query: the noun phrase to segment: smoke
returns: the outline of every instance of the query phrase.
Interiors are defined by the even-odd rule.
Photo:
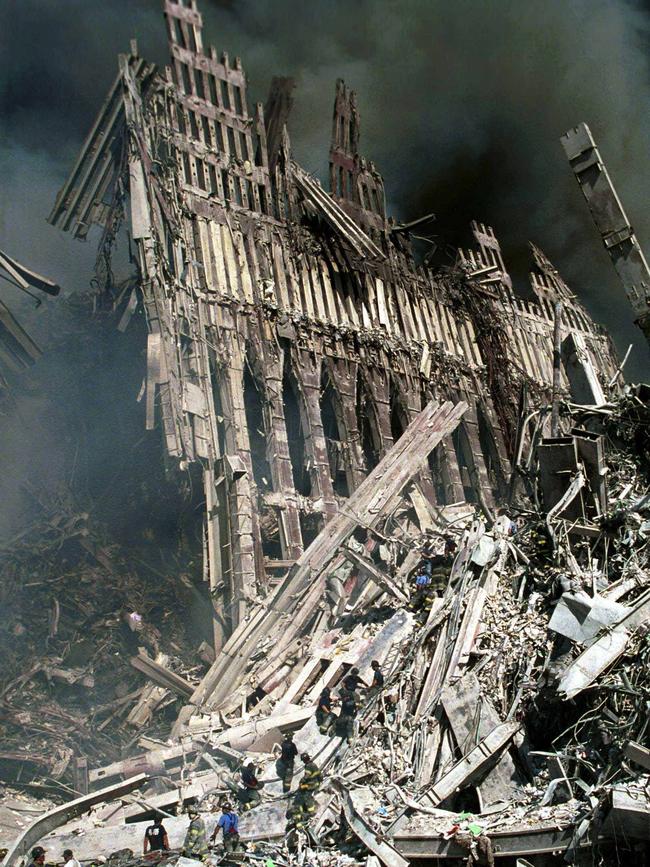
[[[580,121],[588,121],[642,244],[650,252],[650,218],[645,204],[650,188],[650,134],[648,54],[650,14],[645,6],[624,0],[499,0],[488,4],[470,0],[311,0],[202,0],[205,43],[241,57],[248,74],[250,102],[264,101],[272,74],[293,75],[297,82],[290,132],[295,154],[302,164],[325,179],[335,79],[342,77],[357,91],[362,123],[361,149],[385,175],[390,211],[397,219],[411,219],[432,211],[438,215],[434,230],[442,242],[463,239],[472,218],[494,226],[515,279],[522,286],[528,260],[528,239],[541,246],[597,320],[608,327],[622,355],[631,341],[635,346],[626,371],[631,378],[648,378],[650,355],[561,149],[559,135]],[[137,37],[141,55],[162,65],[169,59],[160,0],[60,0],[5,0],[0,9],[0,179],[0,247],[59,282],[67,293],[88,288],[96,251],[97,231],[84,245],[50,226],[44,221],[117,71],[117,56]],[[19,308],[25,325],[34,331],[48,353],[40,364],[59,365],[62,377],[72,359],[42,309],[35,311],[11,287],[1,284],[2,297]],[[25,417],[30,431],[39,430],[38,443],[18,430],[11,460],[17,467],[30,462],[25,449],[55,450],[61,442],[48,441],[48,407],[33,401]]]

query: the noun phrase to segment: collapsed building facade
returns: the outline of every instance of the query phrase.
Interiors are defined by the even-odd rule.
[[[590,318],[542,252],[532,247],[531,302],[516,296],[494,232],[481,224],[471,225],[477,248],[458,252],[458,261],[444,272],[415,264],[407,229],[386,215],[383,181],[375,165],[360,154],[357,97],[341,82],[337,83],[330,156],[330,193],[293,160],[286,126],[291,100],[291,83],[275,78],[267,104],[249,113],[243,64],[203,50],[201,18],[195,3],[164,5],[173,65],[160,72],[135,55],[121,56],[119,74],[49,219],[82,239],[94,223],[103,227],[102,247],[109,246],[125,207],[140,269],[122,318],[122,329],[138,304],[143,304],[148,324],[146,395],[147,426],[160,425],[168,455],[179,462],[200,462],[204,468],[206,513],[205,573],[219,600],[215,617],[217,646],[240,623],[252,598],[263,593],[294,561],[431,397],[467,401],[469,408],[457,432],[437,446],[424,481],[429,498],[440,505],[481,498],[489,509],[504,491],[510,470],[520,386],[526,382],[531,392],[551,394],[554,303],[564,302],[563,339],[570,333],[605,384],[617,367],[609,337]]]
[[[340,81],[336,86],[327,191],[293,159],[287,126],[293,83],[274,78],[268,100],[249,112],[243,65],[202,46],[202,21],[195,0],[164,1],[172,66],[158,71],[131,47],[49,219],[81,239],[96,225],[102,228],[98,276],[105,301],[118,309],[122,331],[141,307],[147,321],[146,375],[142,390],[148,430],[160,429],[169,468],[200,467],[204,488],[203,577],[210,589],[214,642],[201,680],[183,677],[143,649],[130,663],[154,685],[141,692],[129,721],[138,726],[164,694],[177,694],[182,702],[167,744],[141,737],[143,753],[94,769],[77,757],[75,789],[88,795],[54,810],[26,832],[8,854],[7,866],[66,820],[56,839],[90,860],[108,848],[136,848],[144,816],[165,812],[173,848],[180,847],[187,822],[166,812],[197,801],[209,816],[233,782],[227,778],[252,754],[262,765],[266,800],[242,820],[242,840],[269,845],[254,857],[293,858],[284,848],[286,802],[269,757],[286,730],[328,771],[328,788],[320,794],[306,852],[310,864],[362,863],[404,867],[409,859],[542,857],[569,849],[573,858],[598,841],[607,802],[610,840],[636,821],[630,850],[647,837],[645,784],[613,768],[620,753],[584,759],[580,738],[547,721],[553,747],[543,768],[527,741],[545,701],[560,718],[559,699],[580,695],[617,659],[625,679],[600,685],[594,705],[609,688],[619,702],[604,726],[625,728],[626,737],[606,734],[632,763],[649,768],[641,708],[649,687],[644,671],[632,671],[627,654],[648,653],[638,631],[647,619],[647,543],[626,525],[647,509],[643,472],[624,455],[623,442],[644,428],[648,394],[622,395],[620,367],[607,332],[594,323],[541,250],[531,244],[530,296],[518,297],[492,228],[473,222],[474,245],[443,261],[416,258],[410,235],[429,218],[402,225],[388,215],[382,176],[360,153],[357,97]],[[353,665],[368,679],[370,659],[381,660],[391,699],[373,697],[360,714],[357,745],[320,732],[314,722],[315,703],[323,684],[336,688]],[[447,533],[458,543],[448,587],[420,623],[409,609],[409,583],[423,543]],[[118,289],[112,284],[111,249],[126,226],[138,273]],[[603,442],[613,424],[621,478],[607,487]],[[557,554],[540,564],[534,540],[541,519]],[[498,506],[520,506],[530,522],[511,543],[512,524]],[[616,543],[607,538],[612,501],[618,510]],[[338,846],[351,829],[363,850]],[[601,543],[613,564],[598,570]],[[155,786],[157,775],[174,782],[170,792]],[[99,803],[91,822],[73,820]]]

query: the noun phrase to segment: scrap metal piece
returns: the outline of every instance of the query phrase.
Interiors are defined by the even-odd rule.
[[[637,317],[637,323],[650,342],[650,269],[602,159],[589,128],[584,122],[561,136],[561,142],[587,203],[592,216]]]
[[[337,788],[340,794],[345,817],[352,831],[371,852],[387,867],[408,867],[408,861],[390,844],[384,839],[380,839],[355,809],[349,792],[339,784]]]
[[[140,774],[125,781],[89,794],[58,806],[44,814],[33,822],[21,833],[7,853],[3,862],[3,867],[13,867],[20,857],[27,855],[29,849],[45,836],[72,819],[82,815],[94,805],[109,801],[131,792],[146,783],[151,778],[146,774]]]

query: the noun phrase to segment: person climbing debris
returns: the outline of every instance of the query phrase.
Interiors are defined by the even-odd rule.
[[[373,660],[371,663],[371,668],[373,672],[373,680],[367,692],[368,698],[372,698],[380,693],[384,686],[384,678],[379,661]]]
[[[329,687],[325,686],[320,694],[316,711],[316,722],[319,727],[320,734],[327,734],[334,720],[334,715],[332,709],[332,702],[331,691]]]
[[[306,752],[300,755],[301,760],[304,764],[304,772],[299,784],[299,791],[306,791],[315,792],[319,789],[323,779],[322,772],[312,760],[310,755]]]
[[[348,692],[356,692],[362,683],[358,668],[353,667],[343,679],[343,686]]]
[[[293,732],[287,732],[281,744],[281,753],[276,762],[276,771],[283,784],[283,791],[286,795],[291,789],[291,785],[294,771],[294,763],[298,753],[297,748],[293,742]]]
[[[208,849],[206,837],[206,830],[204,820],[202,819],[196,806],[190,806],[188,810],[188,814],[190,822],[182,848],[182,853],[185,857],[189,857],[201,860],[208,854]]]
[[[223,831],[223,841],[224,849],[226,854],[232,854],[237,850],[240,839],[238,828],[238,816],[230,804],[226,803],[221,806],[222,813],[211,836],[211,841],[215,842],[220,829]]]
[[[263,784],[257,777],[257,770],[253,762],[241,768],[241,779],[242,787],[238,790],[237,795],[242,811],[246,812],[252,809],[260,803],[262,798],[261,791]]]
[[[430,556],[426,561],[425,565],[421,564],[416,572],[415,581],[415,591],[411,597],[409,604],[410,610],[416,612],[420,621],[425,620],[435,598],[443,596],[447,587],[453,563],[455,546],[452,539],[446,539],[444,552]]]
[[[305,829],[310,819],[316,813],[316,801],[314,796],[322,783],[322,773],[318,767],[312,760],[308,753],[303,753],[300,757],[304,764],[304,773],[300,781],[298,789],[294,795],[292,805],[287,813],[287,834]]]
[[[337,735],[349,741],[354,736],[354,723],[360,702],[358,694],[352,691],[343,691],[341,694],[341,711],[335,725],[335,731]]]
[[[146,828],[144,836],[143,849],[143,853],[159,851],[169,851],[169,843],[166,830],[163,825],[161,816],[154,817],[154,823]]]

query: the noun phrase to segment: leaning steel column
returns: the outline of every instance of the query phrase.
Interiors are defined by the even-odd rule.
[[[562,136],[561,142],[586,200],[592,216],[636,315],[636,321],[650,344],[650,269],[597,148],[588,126],[582,123]]]

